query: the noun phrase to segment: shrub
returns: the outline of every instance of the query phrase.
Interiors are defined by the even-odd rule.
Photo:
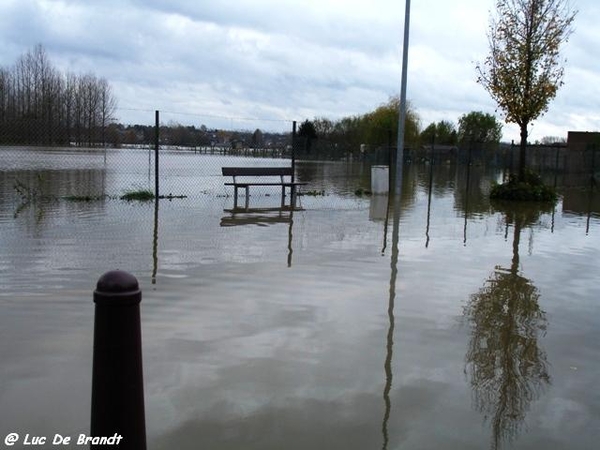
[[[553,203],[557,201],[558,196],[555,190],[551,187],[544,184],[539,175],[530,170],[526,170],[524,180],[519,180],[517,176],[513,174],[509,175],[509,179],[506,183],[493,186],[490,192],[490,198],[497,200],[520,201],[551,202]]]

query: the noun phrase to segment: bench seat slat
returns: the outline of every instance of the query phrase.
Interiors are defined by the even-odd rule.
[[[252,186],[294,186],[306,185],[306,182],[246,182],[227,182],[223,185],[232,186],[237,186],[241,187]]]
[[[222,167],[222,172],[223,176],[291,176],[293,172],[291,167]]]

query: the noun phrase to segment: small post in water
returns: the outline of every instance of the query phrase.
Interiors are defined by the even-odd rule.
[[[100,277],[93,295],[95,306],[93,367],[92,384],[91,437],[96,438],[123,436],[117,448],[124,449],[146,450],[146,443],[141,336],[140,310],[141,292],[137,279],[127,272],[117,270],[108,272]],[[102,441],[97,446],[93,440],[91,448],[103,448]]]

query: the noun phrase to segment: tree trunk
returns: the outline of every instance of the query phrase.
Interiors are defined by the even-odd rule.
[[[520,144],[519,169],[518,176],[519,181],[525,181],[526,156],[527,146],[528,132],[527,128],[528,128],[527,124],[523,124],[520,128],[520,135],[521,139]]]

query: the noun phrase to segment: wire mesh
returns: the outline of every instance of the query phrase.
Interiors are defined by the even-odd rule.
[[[289,130],[274,132],[259,129],[259,120],[230,119],[231,130],[219,129],[204,125],[201,116],[192,118],[196,125],[190,125],[190,115],[161,112],[157,128],[154,112],[148,111],[147,123],[127,126],[111,124],[104,130],[87,134],[95,138],[84,144],[78,140],[63,146],[25,146],[16,138],[12,143],[6,140],[10,134],[5,135],[0,150],[0,202],[13,203],[16,210],[36,202],[100,202],[130,199],[149,200],[156,194],[166,200],[187,199],[197,205],[218,204],[224,209],[233,207],[233,187],[225,185],[232,180],[222,175],[221,167],[294,167],[294,180],[305,184],[299,188],[297,208],[341,210],[363,208],[361,197],[372,189],[371,170],[374,165],[388,165],[393,177],[395,148],[343,145],[320,138],[310,144],[302,137],[293,135],[291,122],[284,124]],[[585,186],[596,183],[599,159],[596,153],[596,143],[592,142],[572,148],[565,146],[529,146],[527,153],[527,166],[542,175],[545,181],[560,186]],[[517,146],[505,145],[490,147],[474,144],[464,147],[431,145],[404,150],[405,165],[429,165],[455,167],[457,175],[465,167],[475,166],[495,169],[505,177],[518,169],[519,153]],[[250,186],[249,205],[254,208],[275,208],[280,204],[281,186]]]

